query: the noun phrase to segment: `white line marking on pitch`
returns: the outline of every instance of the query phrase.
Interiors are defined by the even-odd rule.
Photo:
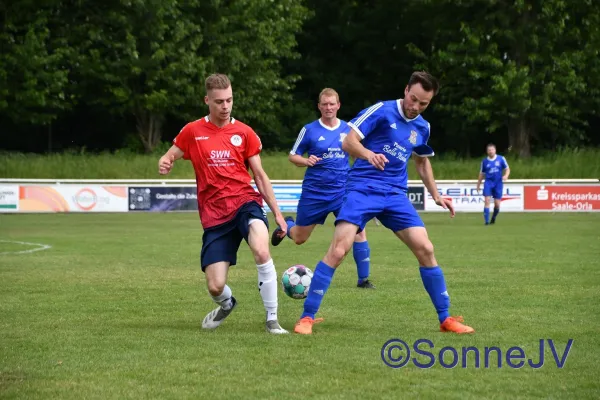
[[[5,252],[0,252],[0,255],[9,254],[26,254],[48,249],[50,249],[52,246],[44,244],[36,243],[24,242],[16,241],[4,240],[0,240],[0,242],[11,243],[19,244],[24,245],[38,246],[37,248],[26,250],[21,251]]]

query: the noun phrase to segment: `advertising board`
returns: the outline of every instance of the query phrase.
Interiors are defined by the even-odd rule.
[[[529,186],[525,186],[525,194],[524,207],[525,211],[553,211],[557,212],[600,211],[600,186],[596,185],[541,185]]]
[[[127,205],[127,186],[111,186],[70,184],[68,185],[53,185],[47,186],[21,185],[19,189],[19,212],[126,212],[128,208]]]
[[[0,212],[19,212],[19,185],[0,185]]]
[[[441,196],[452,201],[456,212],[482,212],[484,207],[485,201],[483,194],[483,190],[477,191],[476,184],[438,184],[438,190]],[[523,185],[509,184],[504,184],[502,193],[501,206],[502,211],[524,211],[524,206]],[[433,200],[431,195],[427,193],[425,204],[425,211],[445,211],[442,207],[438,206]]]

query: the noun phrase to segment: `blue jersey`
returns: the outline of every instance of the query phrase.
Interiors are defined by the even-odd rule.
[[[385,155],[389,162],[385,164],[384,171],[377,169],[366,160],[360,159],[356,160],[349,174],[348,189],[368,187],[378,190],[387,191],[408,191],[408,178],[407,163],[413,153],[418,156],[425,157],[433,156],[434,152],[427,144],[430,134],[430,124],[419,115],[413,119],[409,119],[404,116],[401,105],[401,100],[392,100],[378,103],[360,112],[357,117],[350,121],[348,125],[357,132],[362,139],[362,145],[373,152]]]
[[[488,157],[484,158],[481,164],[480,173],[485,174],[485,183],[495,183],[502,182],[503,170],[508,168],[508,164],[503,156],[497,154],[493,159],[489,159]]]
[[[303,197],[311,196],[311,198],[328,199],[335,197],[345,190],[349,165],[349,155],[342,150],[342,142],[349,131],[347,123],[340,120],[336,127],[327,127],[320,119],[304,126],[301,130],[290,154],[295,155],[302,155],[306,153],[322,159],[312,167],[308,167],[305,173],[302,188]]]

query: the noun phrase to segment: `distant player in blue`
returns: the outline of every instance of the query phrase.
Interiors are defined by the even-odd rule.
[[[496,154],[496,148],[494,144],[488,144],[487,149],[487,157],[483,159],[481,166],[476,190],[480,191],[481,181],[485,178],[483,193],[485,197],[484,214],[485,225],[494,224],[500,210],[500,206],[503,193],[503,182],[507,180],[510,173],[510,169],[506,160],[503,156]],[[494,209],[491,222],[489,218],[490,215],[489,208],[492,197],[494,200]]]
[[[307,168],[302,185],[302,192],[298,205],[296,222],[292,217],[286,217],[287,225],[287,236],[293,240],[298,246],[307,241],[317,224],[322,226],[331,212],[337,217],[346,191],[346,185],[349,168],[349,154],[342,150],[342,143],[350,129],[345,121],[337,119],[337,113],[341,106],[338,93],[329,87],[320,91],[318,107],[321,113],[321,118],[303,127],[289,155],[289,160],[297,166]],[[370,250],[365,230],[355,235],[353,247],[353,254],[357,267],[358,282],[357,286],[361,288],[376,288],[368,279],[370,271]],[[284,238],[279,236],[281,229],[277,228],[272,235],[271,243],[275,246],[279,245]],[[305,159],[304,154],[309,155]]]
[[[380,102],[362,111],[348,124],[351,130],[341,146],[356,160],[349,174],[346,197],[336,220],[335,233],[327,254],[316,266],[307,298],[304,303],[304,311],[295,327],[295,332],[301,334],[311,334],[314,323],[322,319],[315,320],[315,316],[328,289],[337,268],[351,248],[356,234],[364,229],[366,222],[375,217],[409,247],[419,262],[422,282],[434,306],[442,332],[473,333],[473,328],[462,324],[462,317],[452,317],[449,312],[450,300],[443,273],[435,257],[433,247],[423,223],[408,197],[408,162],[412,154],[416,155],[416,169],[436,204],[450,211],[452,218],[454,214],[452,203],[439,195],[429,159],[434,153],[427,143],[430,136],[430,124],[419,115],[426,109],[439,87],[435,78],[425,72],[415,72],[411,76],[405,90],[403,99]]]

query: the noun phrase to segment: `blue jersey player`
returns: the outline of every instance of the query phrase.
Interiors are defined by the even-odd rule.
[[[485,178],[483,193],[485,197],[484,214],[485,225],[494,224],[500,210],[500,206],[503,193],[503,182],[508,179],[510,172],[509,165],[504,157],[496,153],[496,148],[494,144],[487,145],[487,157],[483,159],[481,166],[476,190],[480,191],[481,181]],[[489,215],[490,217],[489,208],[492,197],[494,200],[494,209],[491,221],[490,222]]]
[[[430,134],[430,125],[420,115],[427,107],[439,88],[436,80],[426,72],[415,72],[411,76],[405,90],[403,99],[380,102],[362,111],[348,124],[352,129],[343,143],[343,149],[357,159],[349,174],[346,197],[337,218],[333,240],[326,255],[316,266],[307,298],[304,303],[304,310],[294,329],[298,334],[311,334],[315,321],[315,316],[328,289],[337,268],[351,248],[356,233],[364,229],[366,222],[375,217],[409,247],[419,262],[422,282],[435,308],[442,332],[473,333],[473,328],[462,324],[462,317],[451,317],[449,313],[450,300],[443,273],[435,257],[433,247],[423,223],[408,197],[408,180],[407,165],[412,154],[416,154],[415,161],[417,170],[424,184],[438,205],[450,211],[452,218],[454,214],[452,203],[439,195],[429,159],[435,152],[427,145]]]
[[[342,150],[342,143],[350,129],[345,121],[337,119],[337,113],[341,106],[338,93],[330,88],[325,88],[320,92],[318,107],[321,113],[321,118],[303,127],[289,155],[289,160],[297,166],[307,168],[302,185],[302,191],[298,205],[296,222],[292,217],[287,217],[287,236],[293,240],[299,246],[307,241],[317,224],[322,225],[331,212],[337,217],[346,191],[346,185],[349,168],[349,154]],[[370,249],[364,229],[354,237],[353,254],[357,267],[358,282],[357,286],[361,288],[375,288],[368,278],[370,270]],[[285,236],[280,236],[281,229],[277,228],[273,233],[271,243],[275,246],[279,245]]]

